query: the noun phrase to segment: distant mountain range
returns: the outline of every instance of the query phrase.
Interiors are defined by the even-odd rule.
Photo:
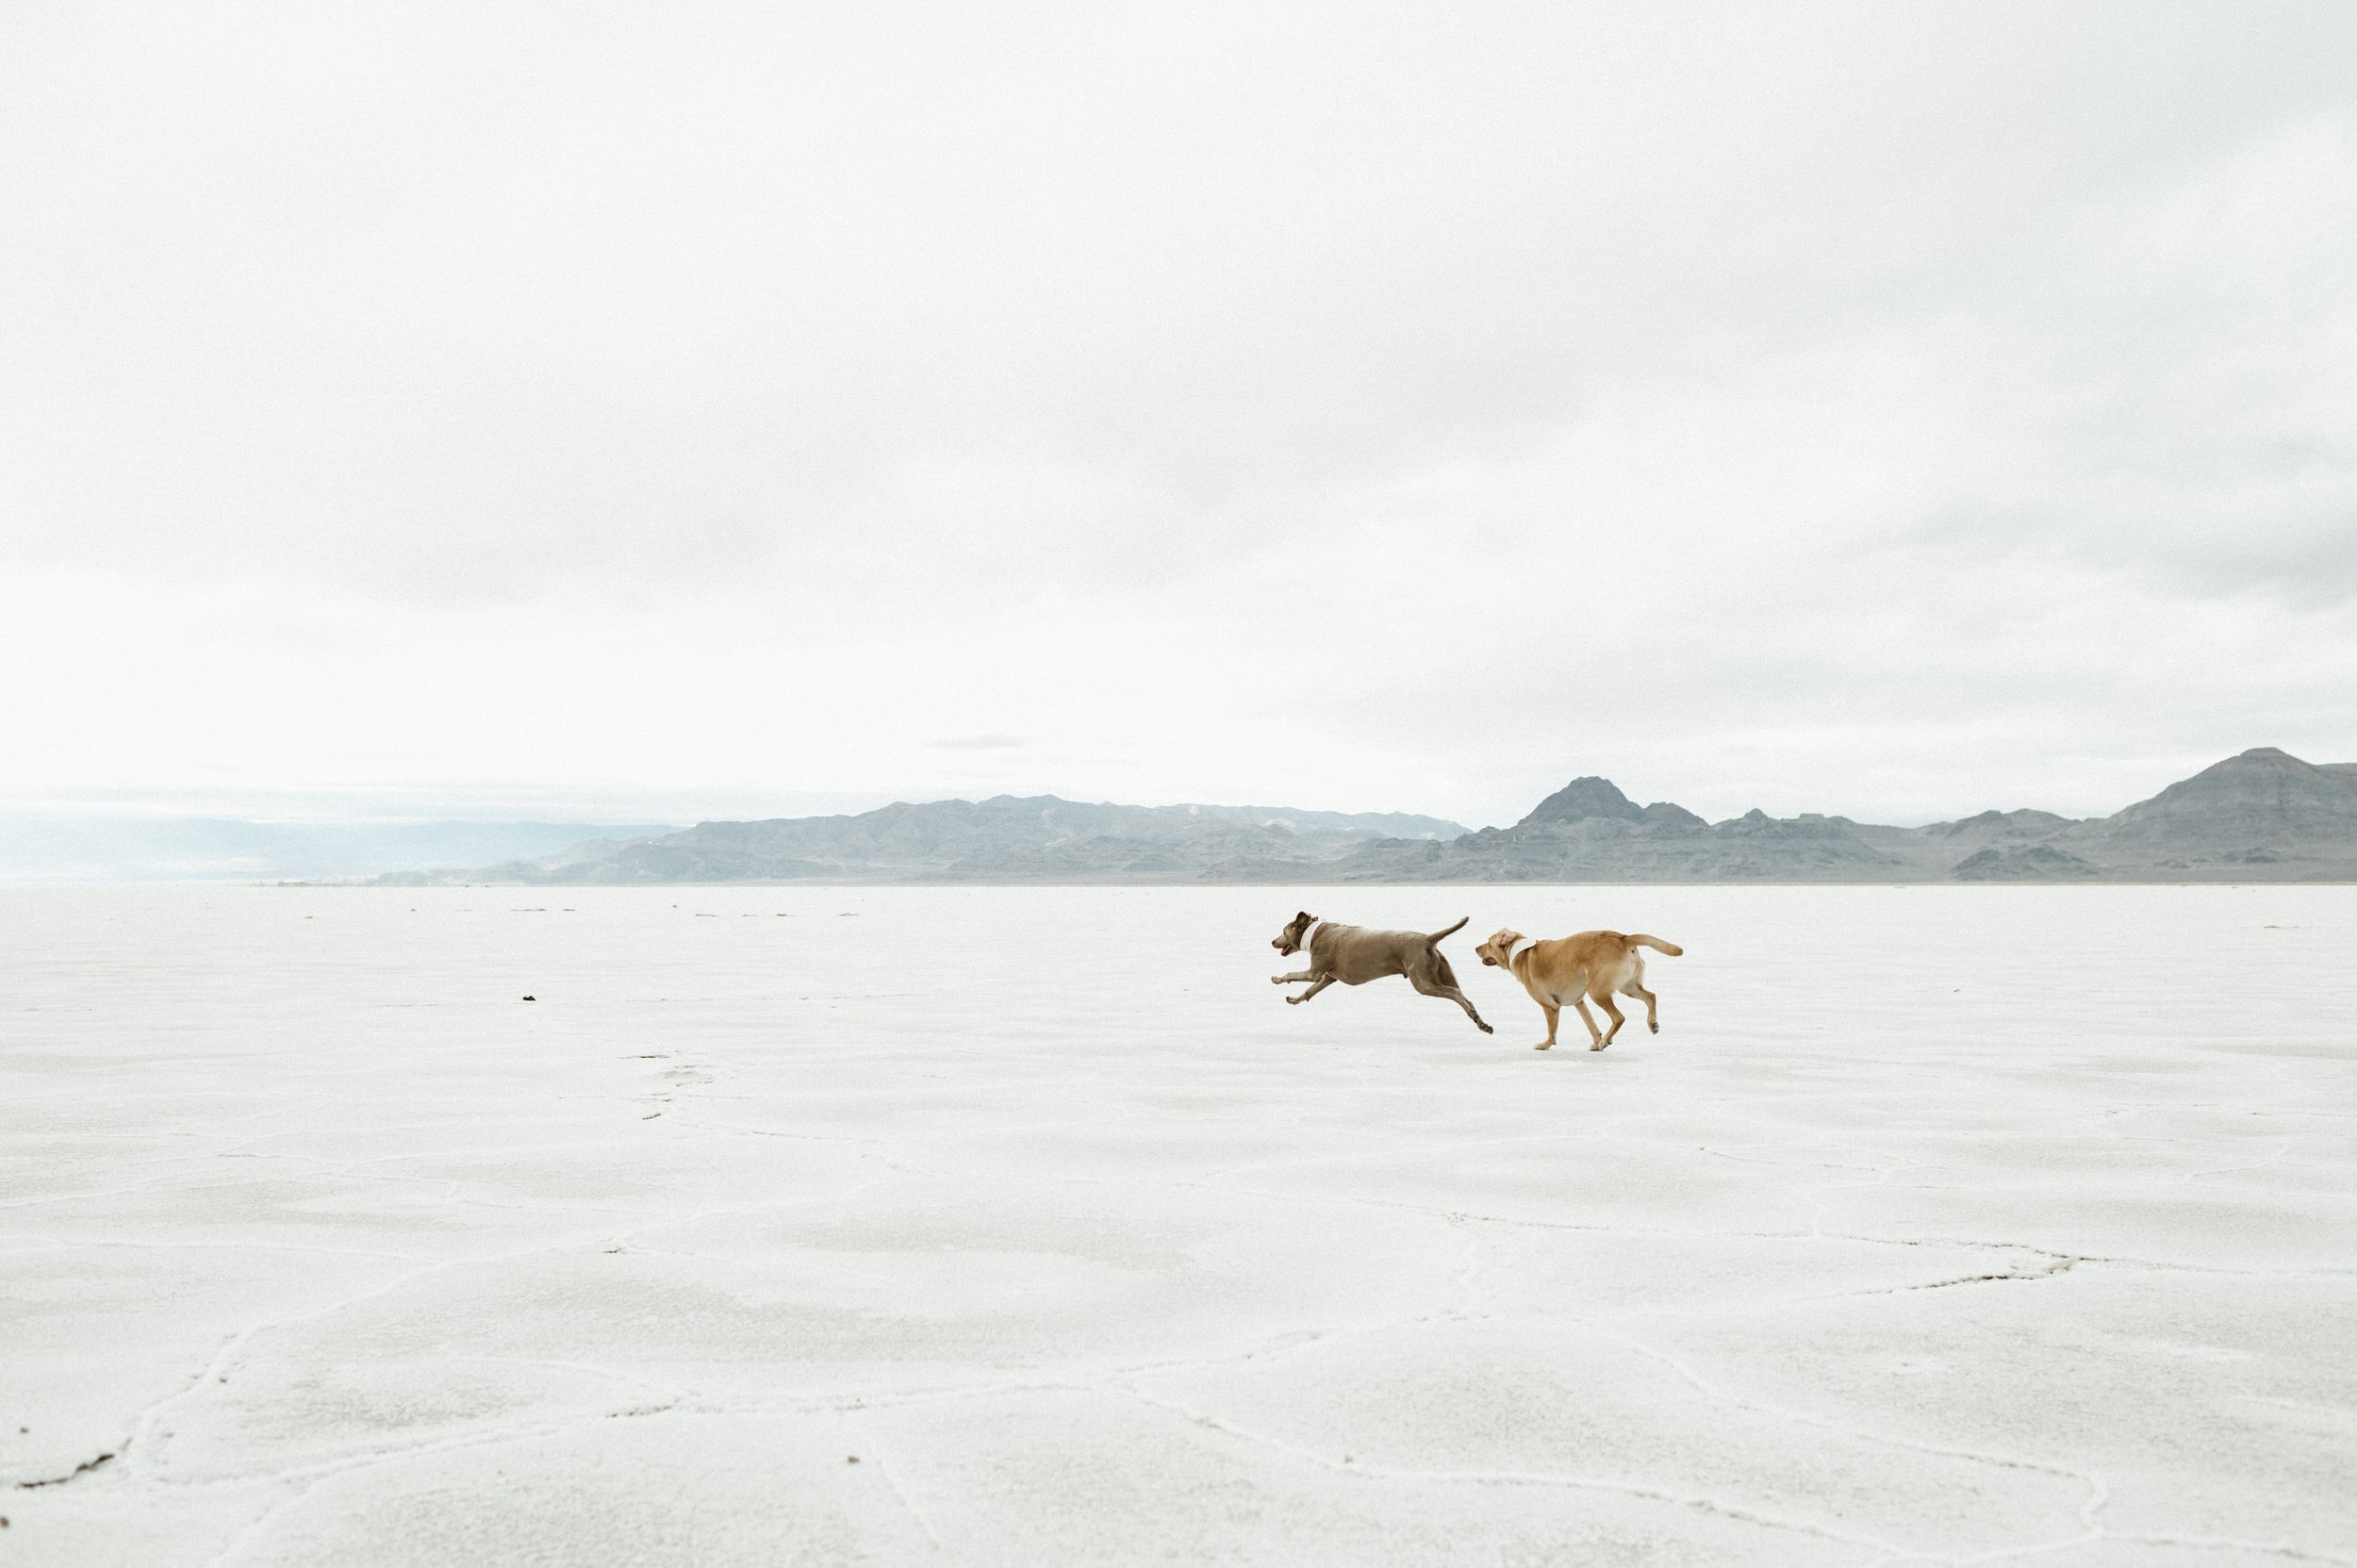
[[[1670,801],[1639,806],[1603,777],[1574,779],[1511,827],[1473,832],[1441,818],[1392,814],[1349,815],[1282,808],[1085,804],[1050,796],[897,804],[857,815],[716,823],[631,842],[594,840],[544,859],[517,859],[474,870],[398,873],[377,881],[399,885],[489,882],[577,884],[761,882],[1134,883],[1552,882],[1572,883],[2222,881],[2357,881],[2357,764],[2313,765],[2268,747],[2227,759],[2106,818],[2077,820],[2036,810],[1988,811],[1955,821],[1904,829],[1811,814],[1775,819],[1757,810],[1715,824]]]
[[[1406,814],[1345,814],[1294,809],[1203,805],[1150,807],[1002,796],[977,802],[955,800],[918,804],[898,803],[859,815],[703,823],[685,831],[636,842],[584,844],[548,861],[519,860],[475,871],[403,874],[377,880],[396,886],[468,881],[555,883],[657,883],[757,881],[1167,882],[1271,880],[1270,868],[1327,866],[1354,850],[1382,843],[1435,843],[1467,834],[1461,823]]]
[[[2270,747],[2231,757],[2106,818],[2077,820],[2036,810],[1988,811],[1958,820],[1901,829],[1811,814],[1775,819],[1759,811],[1712,824],[1667,801],[1640,808],[1601,778],[1580,779],[1550,797],[1511,828],[1484,830],[1440,846],[1377,845],[1351,854],[1331,869],[1339,881],[1729,882],[2357,880],[2357,765],[2315,766]]]
[[[0,883],[27,883],[351,879],[372,876],[393,866],[476,864],[561,854],[589,835],[622,841],[678,831],[676,824],[596,825],[525,821],[265,822],[231,817],[47,811],[0,812]]]

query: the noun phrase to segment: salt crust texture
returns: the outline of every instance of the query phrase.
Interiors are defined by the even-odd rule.
[[[9,1564],[1848,1564],[1990,1561],[2210,1568],[2357,1560],[2357,888],[1434,888],[1430,889],[178,889],[0,892],[0,1510]],[[1470,947],[1498,923],[1544,933],[1602,925],[1655,931],[1690,950],[1651,962],[1666,1032],[1537,1055],[1538,1011]],[[1268,939],[1296,906],[1372,924],[1475,923],[1448,946],[1497,1037],[1393,981],[1283,1006]]]

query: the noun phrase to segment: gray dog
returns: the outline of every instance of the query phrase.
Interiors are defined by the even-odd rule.
[[[1324,921],[1307,912],[1299,912],[1272,944],[1283,955],[1307,950],[1310,967],[1298,973],[1273,977],[1273,984],[1310,982],[1309,990],[1286,999],[1290,1005],[1305,1001],[1337,981],[1352,986],[1393,975],[1404,976],[1418,993],[1455,1000],[1484,1033],[1493,1032],[1458,985],[1448,960],[1438,949],[1439,941],[1465,926],[1466,917],[1440,932],[1429,933],[1376,930]]]

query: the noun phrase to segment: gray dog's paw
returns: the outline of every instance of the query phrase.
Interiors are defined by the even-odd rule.
[[[1301,999],[1299,997],[1289,997],[1284,999],[1289,1005],[1294,1005],[1298,1004]]]
[[[1484,1034],[1493,1034],[1494,1031],[1492,1027],[1485,1023],[1478,1023],[1478,1027]]]

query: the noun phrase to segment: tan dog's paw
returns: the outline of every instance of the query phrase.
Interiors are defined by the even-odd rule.
[[[1601,1051],[1608,1048],[1610,1040],[1599,1040],[1591,1045],[1591,1051]]]
[[[1660,1026],[1656,1023],[1649,1022],[1649,1032],[1657,1035],[1660,1032]]]

